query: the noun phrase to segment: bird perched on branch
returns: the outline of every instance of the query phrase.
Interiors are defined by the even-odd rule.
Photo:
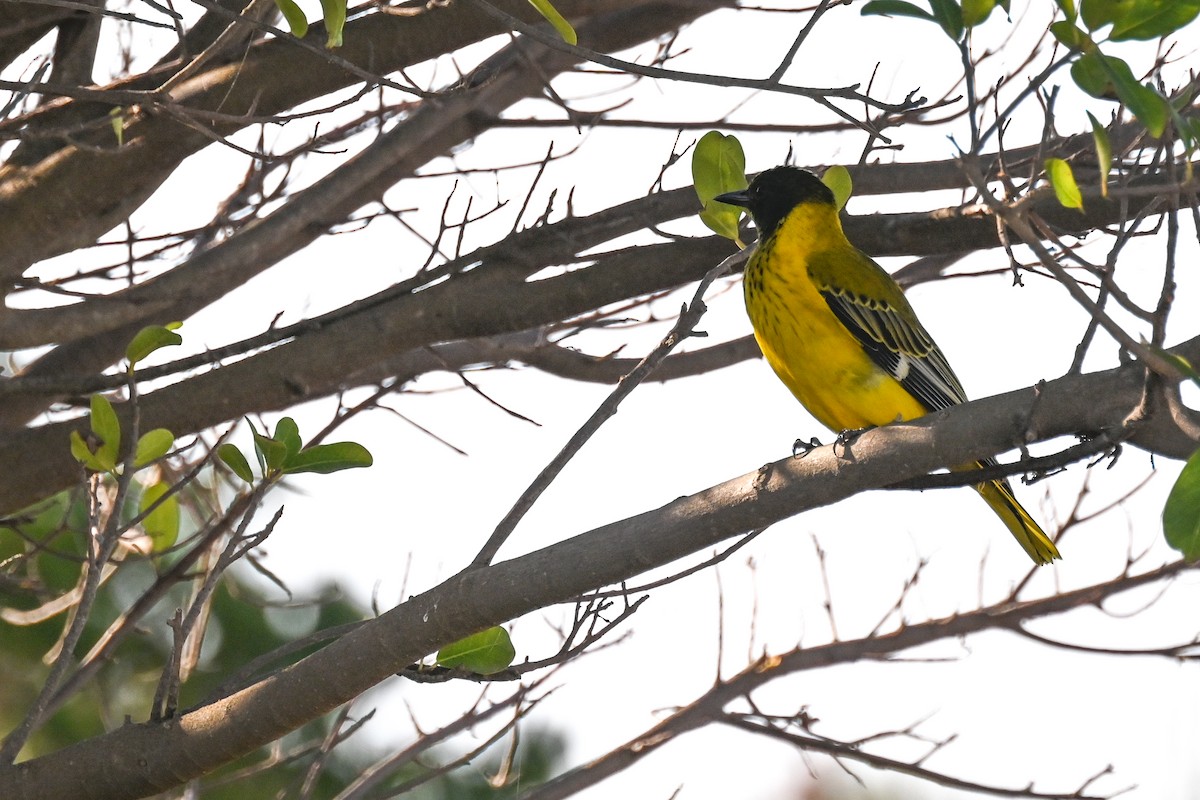
[[[717,201],[749,209],[758,230],[758,243],[745,268],[744,291],[746,306],[762,353],[784,384],[821,423],[838,433],[913,419],[966,401],[966,395],[940,349],[921,324],[899,286],[876,262],[852,245],[843,232],[833,193],[814,173],[788,165],[761,172],[745,190],[716,196]],[[1017,500],[1007,479],[983,482],[974,487],[1038,565],[1061,557],[1055,545]],[[996,463],[990,460],[960,467],[968,469]]]

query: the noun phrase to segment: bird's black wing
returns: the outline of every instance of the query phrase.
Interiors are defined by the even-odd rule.
[[[964,390],[940,349],[920,323],[898,286],[884,272],[881,277],[886,283],[876,279],[866,284],[876,291],[868,294],[833,285],[831,270],[819,268],[809,271],[813,281],[835,316],[860,343],[873,362],[894,378],[931,412],[967,401]],[[869,262],[874,270],[883,270],[862,253],[855,255]]]

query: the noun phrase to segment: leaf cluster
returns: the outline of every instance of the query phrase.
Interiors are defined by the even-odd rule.
[[[277,422],[273,435],[259,432],[251,421],[247,420],[252,432],[255,453],[261,474],[266,481],[276,481],[284,476],[303,473],[329,474],[347,469],[369,467],[374,462],[370,452],[357,442],[345,442],[304,446],[297,424],[292,417],[284,417]],[[248,483],[254,483],[254,474],[242,450],[232,443],[224,443],[217,450],[217,455],[239,478]]]

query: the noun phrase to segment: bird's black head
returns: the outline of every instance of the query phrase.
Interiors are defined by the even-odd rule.
[[[835,201],[833,193],[813,172],[792,166],[780,166],[765,171],[756,176],[747,189],[718,196],[714,200],[748,209],[753,217],[761,239],[771,234],[793,208],[803,203],[815,203],[833,205]]]

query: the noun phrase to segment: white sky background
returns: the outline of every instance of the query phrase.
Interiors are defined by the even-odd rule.
[[[865,635],[888,610],[921,556],[930,562],[903,609],[912,622],[999,600],[1030,566],[1026,556],[974,493],[964,490],[919,493],[875,492],[780,523],[724,564],[657,591],[630,623],[630,640],[582,659],[559,673],[560,690],[535,713],[532,724],[567,731],[571,765],[596,757],[654,725],[663,710],[693,701],[721,674],[734,674],[754,655],[827,642],[830,634],[813,540],[825,548],[836,624],[843,639]],[[982,783],[1068,793],[1110,763],[1116,772],[1092,788],[1106,793],[1136,783],[1135,798],[1185,798],[1200,776],[1194,764],[1200,704],[1191,668],[1161,659],[1100,657],[1044,648],[1012,635],[990,634],[913,653],[948,663],[872,664],[807,673],[773,684],[755,697],[763,708],[783,714],[807,705],[823,734],[851,739],[913,724],[931,738],[959,737],[925,766]],[[374,468],[296,481],[306,494],[278,493],[288,512],[268,545],[267,565],[298,592],[331,581],[364,605],[375,594],[384,609],[450,576],[467,563],[518,495],[611,389],[562,381],[521,368],[471,376],[492,398],[541,424],[522,423],[465,389],[394,397],[389,404],[470,453],[465,459],[386,412],[355,419],[335,438],[360,440],[376,455]],[[711,375],[639,388],[534,507],[500,555],[505,559],[665,503],[785,456],[796,437],[831,439],[758,360]],[[1061,376],[1087,319],[1057,284],[1030,274],[1018,289],[1005,275],[918,286],[910,299],[975,398]],[[185,324],[188,348],[218,345],[257,332],[282,310],[281,324],[343,304],[409,274],[425,260],[426,247],[396,224],[377,223],[360,233],[324,238]],[[553,138],[557,153],[579,145],[577,156],[548,166],[525,222],[540,214],[549,192],[575,188],[575,210],[583,215],[646,193],[672,149],[673,132],[563,129],[489,132],[458,157],[462,166],[536,160]],[[867,82],[878,61],[874,94],[896,101],[917,86],[933,99],[959,66],[955,48],[931,25],[905,20],[862,19],[854,6],[829,13],[803,48],[787,80],[816,87]],[[782,745],[712,727],[686,736],[583,797],[667,798],[681,784],[680,799],[773,798],[807,780],[802,757]],[[1159,459],[1155,478],[1119,509],[1080,528],[1063,542],[1063,563],[1039,570],[1032,588],[1045,593],[1110,578],[1120,570],[1128,550],[1150,549],[1147,566],[1172,557],[1162,540],[1158,514],[1180,464]],[[674,68],[762,77],[773,69],[808,15],[715,14],[685,32]],[[1188,575],[1148,612],[1123,620],[1089,608],[1031,626],[1038,634],[1120,649],[1175,644],[1193,635],[1198,579]],[[245,168],[245,156],[213,146],[178,173],[133,220],[147,234],[205,218]],[[453,717],[478,693],[475,686],[420,686],[396,680],[359,705],[380,707],[367,732],[380,745],[400,745],[409,737],[408,705],[426,730]],[[590,111],[634,96],[622,118],[716,119],[746,99],[740,92],[645,80],[631,90],[617,77],[613,95],[579,99],[577,107]],[[1085,478],[1093,490],[1084,507],[1095,510],[1136,485],[1147,472],[1148,455],[1128,448],[1112,470],[1073,468],[1017,493],[1036,518],[1063,518]],[[742,135],[752,173],[783,161],[792,142],[801,165],[857,161],[864,135]],[[1173,342],[1193,334],[1198,315],[1195,232],[1184,218]],[[829,115],[801,97],[753,96],[731,119],[801,125],[826,121]],[[715,288],[697,347],[749,333],[738,285]],[[451,182],[430,178],[389,194],[391,206],[420,208],[405,220],[431,236]],[[1014,29],[1014,40],[991,70],[1018,62],[1047,19],[1047,3],[1036,3],[1027,20],[1011,26],[998,15],[981,31],[990,45]],[[519,658],[541,658],[556,649],[560,609],[549,609],[512,625]],[[896,130],[900,160],[949,159],[956,150],[943,133],[913,126]],[[1123,262],[1122,273],[1145,272],[1138,299],[1156,298],[1162,244],[1138,241]],[[666,329],[662,326],[578,339],[595,354],[629,342],[625,355],[641,355]],[[961,794],[856,768],[880,796],[957,797]],[[498,196],[492,176],[480,174],[461,185],[452,208],[461,215],[467,190],[477,192],[475,212]],[[1065,89],[1058,105],[1060,133],[1085,129],[1077,95]],[[499,196],[518,207],[533,175],[530,169],[502,174]],[[487,244],[510,227],[511,213],[469,229],[468,244]],[[325,424],[334,405],[320,401],[295,412],[305,435]],[[1035,141],[1042,120],[1029,115],[1012,126],[1005,142],[1012,148]],[[994,269],[1007,265],[999,249],[961,262],[954,271]],[[903,200],[885,210],[929,208],[958,201],[950,194]],[[1104,338],[1092,350],[1089,369],[1116,364],[1115,346]],[[666,172],[667,189],[690,184],[688,157]],[[597,85],[568,76],[554,85],[568,99]],[[1120,47],[1138,75],[1153,57],[1147,48]],[[415,387],[427,391],[460,385],[453,376],[430,376]],[[1125,613],[1142,608],[1155,594],[1145,592],[1112,605]],[[318,155],[304,164],[314,179],[339,161]],[[301,123],[267,135],[296,142],[311,131]],[[851,199],[850,214],[882,208],[879,198]],[[904,743],[875,751],[904,759],[922,752]],[[672,233],[706,234],[697,220],[669,225]],[[546,113],[547,104],[528,102],[508,114]],[[679,294],[654,306],[665,317],[685,298]],[[1195,65],[1195,52],[1183,50],[1179,71]],[[1106,120],[1111,107],[1092,102],[1092,112]],[[965,120],[947,131],[966,142]],[[454,74],[443,61],[433,86]],[[822,775],[839,770],[817,756]],[[1104,241],[1086,252],[1102,261]],[[723,622],[724,652],[718,653],[718,622]],[[427,171],[450,170],[444,158]],[[257,131],[237,140],[252,147]]]

